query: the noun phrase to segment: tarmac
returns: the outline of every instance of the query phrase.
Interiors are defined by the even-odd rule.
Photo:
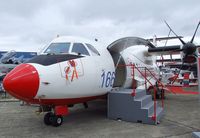
[[[106,116],[106,102],[100,100],[88,103],[90,108],[84,109],[83,105],[76,105],[72,108],[70,108],[70,114],[64,118],[64,122],[62,126],[58,127],[46,126],[43,122],[43,114],[39,115],[34,114],[38,107],[26,106],[20,106],[20,102],[0,102],[0,138],[14,137],[18,138],[36,138],[40,137],[45,138],[59,138],[63,137],[70,138],[123,138],[160,138],[164,137],[171,138],[188,138],[192,137],[192,131],[200,132],[200,102],[199,95],[181,95],[168,94],[166,97],[164,107],[165,105],[165,115],[161,120],[159,125],[150,125],[138,123],[125,122],[123,121],[109,120]]]

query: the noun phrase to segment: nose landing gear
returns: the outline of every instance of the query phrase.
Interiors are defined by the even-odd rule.
[[[51,112],[49,112],[45,114],[44,119],[44,123],[47,125],[51,125],[57,127],[61,125],[62,125],[63,121],[63,117],[60,115],[56,115]]]
[[[51,125],[55,127],[61,126],[63,122],[63,116],[68,114],[68,107],[66,106],[55,106],[53,109],[55,110],[51,111],[49,109],[49,112],[45,114],[44,119],[45,126],[46,125]]]

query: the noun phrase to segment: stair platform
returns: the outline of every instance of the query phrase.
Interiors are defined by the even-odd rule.
[[[135,92],[136,92],[135,96],[132,96],[133,89],[117,89],[119,90],[114,90],[108,93],[108,110],[107,114],[109,119],[120,120],[131,122],[138,122],[148,124],[157,124],[163,115],[163,109],[161,106],[160,108],[157,102],[156,103],[156,117],[154,117],[154,101],[152,101],[152,97],[151,95],[147,95],[145,90],[140,89],[136,89]]]

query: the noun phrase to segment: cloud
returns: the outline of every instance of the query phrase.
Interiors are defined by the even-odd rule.
[[[158,0],[151,1],[145,0],[135,0],[137,1],[129,0],[108,0],[110,1],[103,0],[99,1],[89,0],[61,0],[57,1],[53,0],[45,0],[41,1],[37,0],[22,0],[18,1],[14,0],[8,0],[6,1],[1,1],[0,8],[0,50],[4,49],[11,50],[11,49],[27,51],[38,51],[43,46],[53,39],[57,34],[64,35],[77,35],[91,39],[98,38],[102,43],[106,45],[121,37],[130,36],[136,36],[148,38],[155,34],[158,36],[166,36],[169,30],[164,23],[163,20],[167,20],[174,30],[180,35],[187,36],[191,36],[193,33],[197,23],[200,19],[200,15],[199,0],[182,1],[180,0],[175,1],[173,0],[164,1]]]

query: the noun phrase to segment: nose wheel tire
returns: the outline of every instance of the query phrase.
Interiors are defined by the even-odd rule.
[[[63,121],[63,117],[61,116],[54,115],[52,119],[52,126],[58,127],[58,126],[62,125]]]
[[[44,117],[44,121],[45,125],[51,125],[52,123],[52,117],[54,116],[53,113],[49,112],[47,113],[46,113]]]
[[[49,113],[46,113],[44,117],[44,121],[45,125],[51,125],[57,127],[61,125],[62,125],[63,121],[63,117],[59,115],[56,115],[51,112],[47,112]]]

